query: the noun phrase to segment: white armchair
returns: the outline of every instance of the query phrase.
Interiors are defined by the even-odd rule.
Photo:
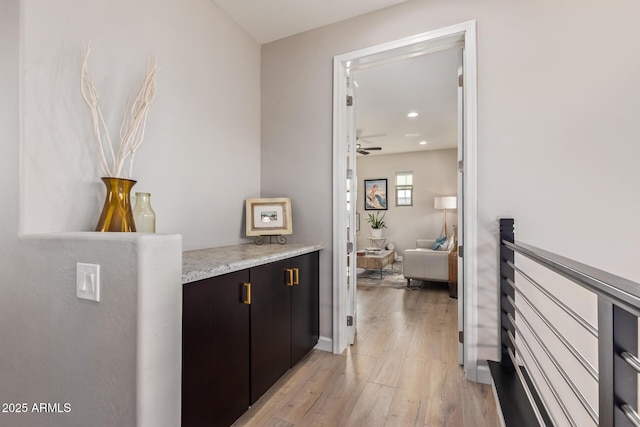
[[[407,287],[410,287],[410,283],[411,279],[420,280],[450,282],[449,271],[449,255],[452,250],[433,250],[435,240],[427,239],[418,239],[416,242],[416,249],[408,249],[403,252],[403,274],[407,281]]]

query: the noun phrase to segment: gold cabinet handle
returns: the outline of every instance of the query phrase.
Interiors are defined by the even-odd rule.
[[[246,297],[243,301],[244,304],[249,305],[251,304],[251,283],[243,283],[243,285],[246,290]]]
[[[295,274],[295,278],[293,282],[294,285],[298,285],[299,283],[299,269],[297,268],[293,268],[293,270]]]
[[[286,284],[286,285],[291,287],[292,286],[294,285],[293,274],[293,269],[289,269],[291,268],[285,270],[288,274],[288,280]]]

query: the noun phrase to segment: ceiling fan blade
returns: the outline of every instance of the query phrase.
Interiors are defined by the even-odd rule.
[[[364,150],[382,150],[382,147],[363,147],[365,148],[361,148]]]
[[[358,153],[365,155],[369,155],[370,153],[366,151],[362,150],[357,150],[357,154]]]

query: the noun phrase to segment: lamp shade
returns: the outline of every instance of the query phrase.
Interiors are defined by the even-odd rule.
[[[453,196],[443,196],[441,197],[435,197],[434,202],[434,208],[437,209],[456,209],[457,205],[457,197]]]

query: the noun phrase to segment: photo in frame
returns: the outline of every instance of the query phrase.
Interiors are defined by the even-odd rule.
[[[388,210],[387,197],[387,179],[372,179],[370,180],[364,180],[364,187],[365,192],[364,197],[365,210]]]
[[[292,234],[291,202],[289,198],[255,198],[246,200],[246,236],[263,236]]]

